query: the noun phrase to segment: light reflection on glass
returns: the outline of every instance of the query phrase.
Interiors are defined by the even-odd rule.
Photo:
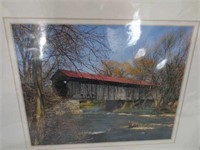
[[[128,46],[132,46],[135,45],[140,38],[141,32],[141,21],[139,15],[139,10],[134,14],[133,19],[133,21],[132,21],[127,25],[129,29],[128,33],[127,31],[128,35]]]
[[[135,56],[135,59],[137,59],[141,57],[145,56],[146,52],[146,49],[144,48],[142,48],[138,50]]]
[[[160,63],[157,64],[156,69],[160,70],[161,69],[166,65],[167,59],[162,60]]]
[[[45,25],[41,25],[41,32],[42,32],[39,40],[39,44],[40,54],[40,59],[43,59],[43,49],[46,43],[46,34]]]

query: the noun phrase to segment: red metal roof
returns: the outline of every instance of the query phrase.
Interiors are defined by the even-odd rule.
[[[108,82],[121,83],[125,84],[140,85],[154,85],[153,83],[145,81],[136,81],[130,80],[125,78],[113,77],[97,74],[93,74],[80,72],[65,70],[60,70],[62,73],[69,77],[74,78],[82,78],[84,79],[95,80]]]

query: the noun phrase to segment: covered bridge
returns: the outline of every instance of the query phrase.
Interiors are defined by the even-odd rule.
[[[67,97],[71,99],[75,99],[80,100],[86,99],[103,100],[132,100],[145,99],[149,98],[148,94],[150,89],[153,85],[152,83],[143,81],[135,81],[124,78],[113,77],[102,75],[79,72],[64,70],[59,70],[51,77],[53,87],[57,92],[60,96]]]

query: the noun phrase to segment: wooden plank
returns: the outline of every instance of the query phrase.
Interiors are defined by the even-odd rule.
[[[129,87],[126,87],[126,100],[130,100],[130,94]]]
[[[100,85],[100,96],[101,100],[105,100],[104,97],[104,85]]]
[[[126,100],[126,88],[125,87],[121,87],[121,100]]]
[[[97,85],[96,88],[97,86],[96,93],[97,97],[96,95],[97,99],[97,100],[101,100],[101,99],[100,95],[101,97],[100,92],[100,85],[98,83]]]
[[[130,96],[130,100],[134,100],[134,88],[132,87],[129,88]]]
[[[96,99],[96,84],[91,84],[91,97],[92,99]]]
[[[114,90],[114,86],[109,86],[109,100],[114,100],[114,93],[115,95]]]
[[[77,99],[81,98],[81,87],[79,82],[74,82],[74,94],[73,98]]]
[[[140,89],[136,88],[134,90],[134,99],[137,100],[139,99],[139,90]]]
[[[108,100],[108,86],[106,85],[105,84],[103,88],[104,94],[104,100]]]
[[[99,90],[99,84],[97,84],[96,87],[96,99],[99,100],[100,100],[99,92],[100,88]]]
[[[69,81],[67,84],[68,88],[67,94],[68,96],[72,96],[73,89],[72,82],[73,81]]]
[[[81,98],[84,99],[86,98],[86,91],[85,84],[83,83],[81,83]]]
[[[119,100],[118,91],[118,86],[115,86],[115,100]]]
[[[86,91],[86,98],[89,98],[90,95],[89,90],[89,84],[85,84],[86,86],[85,85]]]

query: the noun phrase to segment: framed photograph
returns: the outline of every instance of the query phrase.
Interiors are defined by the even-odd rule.
[[[69,0],[65,1],[49,0],[36,1],[30,0],[1,0],[0,5],[0,54],[0,88],[0,149],[19,150],[64,150],[68,149],[83,150],[123,150],[199,150],[199,120],[199,69],[200,29],[199,2],[189,0],[161,0],[140,1],[136,0]]]
[[[197,34],[197,23],[184,21],[153,21],[141,20],[135,16],[135,19],[130,20],[112,19],[114,20],[86,19],[51,19],[5,18],[4,21],[13,69],[16,88],[21,117],[23,124],[24,133],[28,147],[34,149],[95,147],[127,145],[148,144],[175,143],[189,73],[194,52],[194,44]]]

